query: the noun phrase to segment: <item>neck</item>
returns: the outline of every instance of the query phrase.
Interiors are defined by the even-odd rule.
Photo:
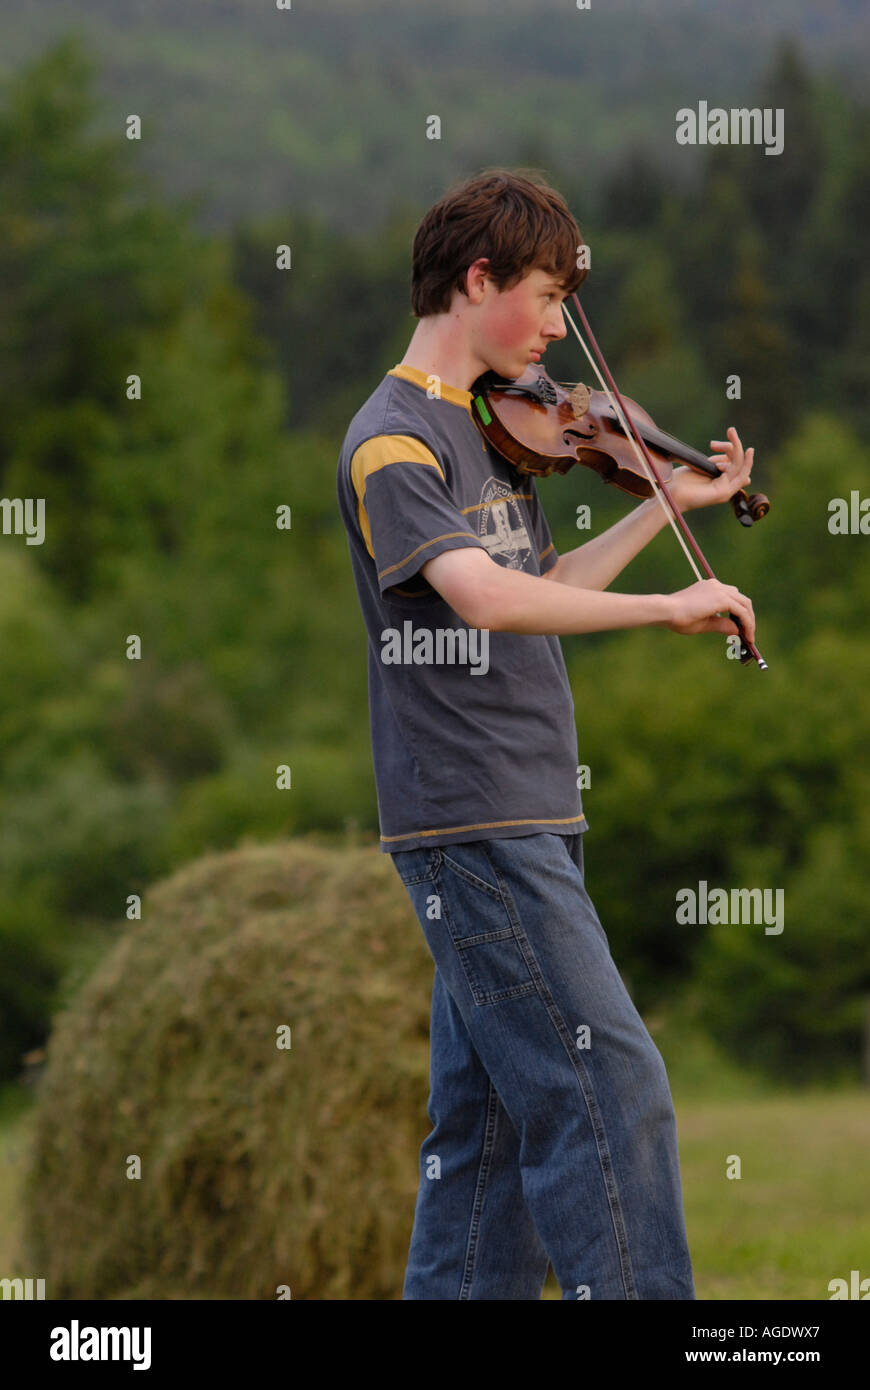
[[[488,368],[488,364],[477,356],[468,340],[465,324],[459,315],[441,314],[426,317],[420,320],[413,334],[401,364],[416,368],[429,375],[436,375],[444,384],[468,391],[478,377]]]

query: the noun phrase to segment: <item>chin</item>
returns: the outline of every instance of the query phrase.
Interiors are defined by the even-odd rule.
[[[497,366],[493,364],[490,369],[501,378],[512,381],[520,377],[533,362],[532,358],[522,357]]]

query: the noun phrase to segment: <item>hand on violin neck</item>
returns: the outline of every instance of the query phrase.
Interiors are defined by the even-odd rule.
[[[726,502],[749,483],[754,459],[754,448],[744,450],[736,429],[730,426],[727,440],[710,440],[711,446],[720,451],[707,457],[721,470],[718,478],[710,478],[696,469],[686,465],[676,468],[667,486],[681,512]]]

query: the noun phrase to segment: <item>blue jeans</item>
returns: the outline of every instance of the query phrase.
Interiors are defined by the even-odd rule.
[[[540,1300],[550,1262],[565,1299],[696,1299],[684,1220],[674,1108],[663,1060],[620,979],[603,929],[584,885],[582,835],[536,834],[396,852],[391,857],[411,899],[435,963],[431,1013],[429,1119],[434,1128],[422,1144],[417,1202],[403,1292],[404,1300]]]

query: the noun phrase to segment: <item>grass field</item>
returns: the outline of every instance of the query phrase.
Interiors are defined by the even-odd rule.
[[[686,1218],[699,1300],[829,1300],[828,1282],[857,1268],[864,1278],[870,1276],[870,1208],[867,1173],[870,1148],[870,1091],[857,1086],[787,1093],[740,1074],[706,1041],[681,1029],[647,1021],[667,1063],[676,1107]],[[0,1095],[0,1277],[39,1273],[19,1267],[18,1247],[20,1224],[18,1200],[33,1109],[29,1096],[12,1087]],[[742,1176],[729,1179],[725,1172],[731,1155],[740,1157]],[[544,1298],[560,1297],[551,1273]]]
[[[785,1091],[740,1070],[696,1029],[675,1017],[645,1020],[666,1062],[676,1109],[687,1230],[698,1300],[830,1300],[829,1281],[857,1269],[870,1278],[870,1090],[856,1085]],[[740,1178],[726,1176],[731,1154],[740,1158]],[[560,1297],[551,1271],[544,1297]]]

